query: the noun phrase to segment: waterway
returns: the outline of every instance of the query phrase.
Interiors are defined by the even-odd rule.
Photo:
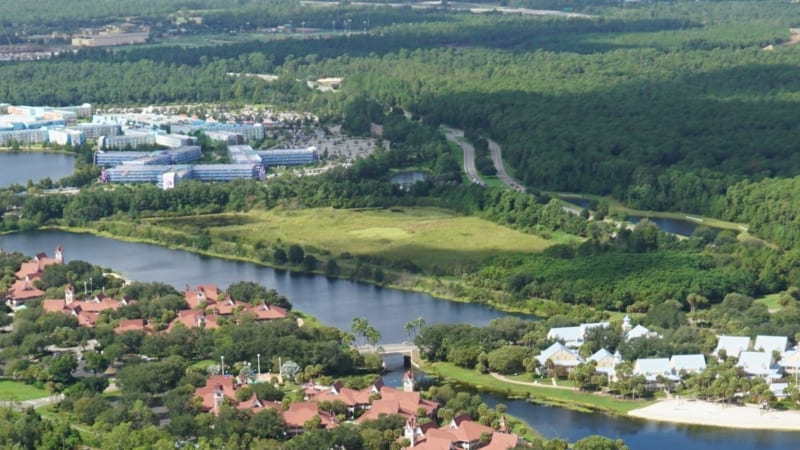
[[[421,315],[429,324],[440,322],[464,322],[481,325],[506,314],[481,305],[452,303],[421,294],[381,288],[366,284],[342,280],[333,280],[320,276],[298,275],[250,264],[200,256],[187,252],[147,244],[122,242],[90,235],[53,231],[45,231],[0,236],[0,248],[31,254],[44,250],[51,254],[56,245],[64,246],[66,260],[80,259],[111,268],[134,280],[145,281],[165,281],[181,290],[185,284],[216,283],[222,287],[239,280],[256,281],[287,296],[297,309],[314,315],[324,323],[348,330],[352,317],[364,317],[383,334],[383,342],[397,342],[408,339],[403,330],[405,323]],[[565,438],[572,442],[593,434],[623,439],[632,449],[676,449],[687,450],[715,448],[737,450],[761,449],[774,450],[795,449],[800,447],[800,433],[735,430],[656,423],[622,417],[575,412],[567,409],[535,405],[522,400],[505,400],[498,396],[482,394],[485,401],[491,405],[501,401],[507,405],[509,413],[525,421],[546,438]],[[402,370],[400,358],[389,358],[388,385],[399,385]]]
[[[206,257],[188,252],[148,244],[119,241],[90,235],[55,231],[43,231],[0,236],[0,247],[7,251],[17,251],[30,255],[43,251],[49,254],[59,245],[64,248],[66,261],[78,259],[113,269],[127,278],[139,281],[162,281],[182,290],[185,286],[212,283],[224,288],[237,281],[255,281],[286,296],[296,309],[317,317],[322,323],[349,330],[353,317],[363,317],[380,332],[384,343],[397,343],[411,339],[404,331],[404,324],[418,317],[423,317],[427,324],[444,322],[453,323],[467,323],[482,326],[494,319],[508,314],[483,305],[451,302],[434,298],[426,294],[378,287],[370,284],[277,270],[248,263]]]
[[[70,155],[49,153],[31,152],[0,152],[0,188],[9,186],[16,183],[24,186],[29,179],[36,182],[49,176],[53,181],[72,174],[74,170],[75,157]]]
[[[682,236],[691,236],[700,224],[693,221],[669,218],[650,217],[630,215],[626,217],[626,221],[635,224],[644,219],[648,219],[663,231]],[[583,208],[590,208],[590,200],[584,198],[563,196],[561,199],[567,202]]]
[[[399,185],[405,188],[407,188],[416,183],[420,181],[425,181],[429,176],[426,172],[420,171],[410,171],[408,172],[404,172],[398,173],[392,176],[390,180],[392,184]]]
[[[645,449],[651,450],[670,449],[690,450],[703,449],[746,450],[752,449],[767,450],[781,450],[796,449],[800,447],[800,432],[775,432],[755,430],[740,430],[651,422],[631,418],[579,412],[567,409],[533,404],[523,400],[508,400],[496,395],[482,394],[483,399],[491,408],[501,402],[507,406],[508,413],[528,423],[542,435],[547,438],[562,438],[572,442],[591,435],[601,435],[614,439],[622,439],[632,450]]]

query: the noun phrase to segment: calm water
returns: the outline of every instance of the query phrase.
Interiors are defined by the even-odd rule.
[[[426,172],[418,171],[412,171],[406,172],[399,173],[391,177],[390,181],[393,184],[405,186],[410,186],[419,181],[424,181],[428,178],[428,174]]]
[[[488,307],[474,304],[455,303],[437,299],[425,294],[386,289],[367,284],[343,280],[329,279],[323,276],[296,274],[245,263],[205,257],[184,251],[172,250],[153,245],[117,241],[85,234],[48,231],[0,236],[0,247],[8,251],[19,251],[30,256],[43,250],[51,255],[55,246],[64,246],[66,261],[78,259],[114,269],[130,279],[141,281],[163,281],[182,290],[186,284],[193,285],[213,282],[223,288],[236,281],[254,281],[280,292],[299,310],[315,316],[323,323],[348,330],[353,317],[365,317],[368,323],[380,331],[384,343],[396,343],[410,339],[403,329],[404,324],[420,316],[429,324],[441,322],[468,323],[480,326],[506,314]]]
[[[664,218],[646,217],[648,219],[662,230],[671,233],[683,236],[691,236],[699,225],[697,223],[687,220]],[[563,201],[585,208],[590,208],[590,200],[576,197],[560,197]],[[626,220],[635,224],[640,222],[645,217],[637,216],[628,216]]]
[[[623,439],[631,449],[675,449],[684,450],[707,449],[743,450],[747,449],[784,450],[800,448],[800,432],[777,432],[723,429],[661,423],[597,414],[582,413],[562,408],[549,407],[532,404],[522,400],[506,400],[499,396],[482,394],[484,401],[492,407],[501,402],[507,405],[508,413],[526,421],[546,438],[564,438],[572,442],[597,433],[615,439]]]
[[[661,229],[667,232],[683,236],[691,236],[699,225],[696,223],[688,220],[684,220],[665,218],[648,217],[648,219]],[[645,218],[637,216],[628,216],[627,221],[634,223],[638,223]]]
[[[215,283],[223,287],[240,280],[255,281],[277,290],[287,296],[298,309],[316,316],[324,323],[348,329],[353,316],[364,317],[383,334],[384,342],[396,342],[408,339],[403,330],[403,324],[422,315],[429,324],[437,322],[465,322],[481,325],[505,314],[480,305],[458,304],[435,299],[427,295],[380,288],[365,284],[314,276],[295,275],[250,264],[203,257],[189,253],[146,244],[122,242],[88,235],[48,231],[0,236],[0,247],[29,254],[46,250],[50,255],[57,245],[64,246],[66,260],[81,259],[117,270],[129,278],[144,281],[164,281],[181,289],[186,284]],[[632,449],[718,449],[746,450],[753,449],[784,450],[800,448],[800,433],[731,430],[655,423],[598,414],[589,414],[531,404],[521,400],[502,400],[498,396],[484,395],[484,400],[492,406],[501,401],[507,405],[509,413],[524,420],[547,438],[559,437],[574,441],[593,434],[623,439]],[[401,357],[389,357],[386,362],[391,371],[387,376],[387,384],[399,386],[403,370]]]
[[[0,152],[0,187],[6,187],[12,184],[16,183],[24,186],[30,178],[35,182],[49,176],[53,181],[72,174],[74,170],[75,158],[71,155],[29,152],[14,153]]]

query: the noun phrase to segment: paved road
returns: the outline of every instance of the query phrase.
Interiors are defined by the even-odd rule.
[[[494,141],[487,138],[488,145],[490,150],[493,163],[497,171],[498,176],[502,182],[514,190],[521,192],[526,192],[525,188],[510,177],[505,170],[502,158],[501,149],[499,145]]]
[[[448,140],[460,146],[463,151],[463,168],[466,174],[472,183],[482,186],[486,186],[485,182],[479,176],[475,163],[475,150],[473,146],[464,140],[464,131],[450,128],[445,128],[445,135]]]
[[[495,378],[501,381],[513,384],[542,388],[557,389],[574,391],[577,389],[573,387],[554,385],[549,385],[545,383],[540,384],[540,383],[527,382],[510,379],[495,372],[491,372],[490,375]]]

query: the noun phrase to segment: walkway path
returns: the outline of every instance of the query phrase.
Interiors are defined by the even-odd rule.
[[[485,182],[479,176],[475,163],[475,150],[473,146],[464,140],[464,131],[446,127],[444,127],[446,139],[460,146],[463,151],[463,168],[465,173],[472,183],[482,186],[486,186]]]
[[[574,391],[575,389],[574,387],[554,385],[542,384],[532,382],[528,382],[520,381],[508,378],[495,372],[491,372],[490,375],[496,379],[505,382],[519,385],[535,387],[539,388],[558,389]]]
[[[44,406],[57,403],[64,399],[64,395],[62,394],[50,396],[37,399],[21,401],[0,401],[0,407],[8,407],[17,410],[25,410],[29,408],[33,408],[35,409]]]

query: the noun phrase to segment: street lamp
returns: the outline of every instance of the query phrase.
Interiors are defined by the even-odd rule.
[[[260,353],[258,353],[257,356],[257,369],[259,377],[259,379],[261,374],[260,365]]]
[[[221,364],[221,375],[225,376],[224,365],[224,356],[220,356]]]
[[[336,20],[334,20],[332,22],[333,30],[334,34],[336,31]]]
[[[367,21],[365,20],[363,22],[364,28],[364,32],[366,35],[367,29]]]

